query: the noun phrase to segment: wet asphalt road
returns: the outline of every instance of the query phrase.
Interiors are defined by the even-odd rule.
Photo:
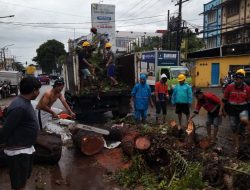
[[[83,155],[77,151],[73,148],[69,148],[63,147],[62,157],[58,164],[54,166],[43,166],[35,165],[32,174],[31,178],[28,182],[26,190],[33,190],[37,189],[46,190],[71,190],[117,190],[122,189],[113,181],[108,180],[108,178],[106,170],[97,164],[93,157],[88,157]],[[232,145],[232,141],[230,141],[231,133],[228,122],[228,118],[224,118],[222,124],[219,129],[217,146],[224,147],[226,152],[230,152]],[[206,112],[203,110],[201,110],[200,114],[193,119],[197,127],[198,125],[197,133],[205,136],[206,134],[205,124],[206,120]],[[7,168],[0,168],[0,190],[10,190],[10,183]],[[168,112],[167,119],[177,119],[175,112],[174,114],[175,109],[172,105],[168,105]],[[219,88],[208,88],[203,91],[210,91],[222,96],[221,89]],[[149,113],[149,119],[154,121],[155,113],[155,108],[150,108]],[[4,100],[0,100],[0,106],[6,105],[10,102],[12,98],[9,98]],[[106,113],[103,118],[99,118],[103,123],[107,119],[111,117],[111,113]],[[44,91],[51,86],[44,85],[41,90],[41,95]],[[60,102],[56,102],[55,107],[63,108]]]

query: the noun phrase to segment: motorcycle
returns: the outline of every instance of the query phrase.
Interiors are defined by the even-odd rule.
[[[0,81],[0,95],[2,99],[3,99],[9,96],[10,94],[10,81],[3,80],[5,81]]]

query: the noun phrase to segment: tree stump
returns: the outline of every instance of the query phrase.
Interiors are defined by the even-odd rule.
[[[34,161],[35,163],[44,164],[54,164],[58,163],[61,157],[62,149],[62,142],[61,135],[54,133],[49,133],[45,131],[40,131],[38,135],[36,143],[35,143],[34,147],[36,151],[34,154]]]
[[[121,146],[124,153],[129,156],[132,156],[134,152],[135,143],[135,139],[139,136],[139,132],[135,131],[129,131],[124,137],[121,142]]]
[[[90,156],[100,152],[103,148],[104,146],[104,142],[101,135],[90,131],[79,130],[76,134],[73,135],[73,141],[75,145],[79,148],[82,153],[88,156]]]
[[[138,137],[135,142],[135,147],[136,149],[144,151],[144,150],[148,150],[151,144],[149,137],[145,136],[141,136],[143,137]]]

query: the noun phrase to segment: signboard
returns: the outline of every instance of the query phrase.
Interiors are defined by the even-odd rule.
[[[115,38],[115,5],[105,4],[97,4],[93,3],[92,5],[91,3],[91,15],[92,27],[98,28],[97,29],[98,33],[105,34],[105,32],[108,36],[108,38],[113,47],[112,46],[113,51],[116,51]]]
[[[141,58],[140,73],[144,73],[147,74],[148,78],[147,79],[147,83],[150,85],[155,85],[155,81],[156,79],[155,74],[156,76],[155,69],[155,55],[156,55],[155,51],[151,51],[153,52],[143,52],[141,56],[142,56]]]
[[[178,66],[178,52],[173,52],[161,51],[163,52],[158,52],[158,64],[156,65],[161,66]]]

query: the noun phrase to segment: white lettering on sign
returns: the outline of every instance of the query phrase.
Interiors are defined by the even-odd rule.
[[[164,58],[176,59],[177,55],[178,54],[165,53],[164,54]]]

